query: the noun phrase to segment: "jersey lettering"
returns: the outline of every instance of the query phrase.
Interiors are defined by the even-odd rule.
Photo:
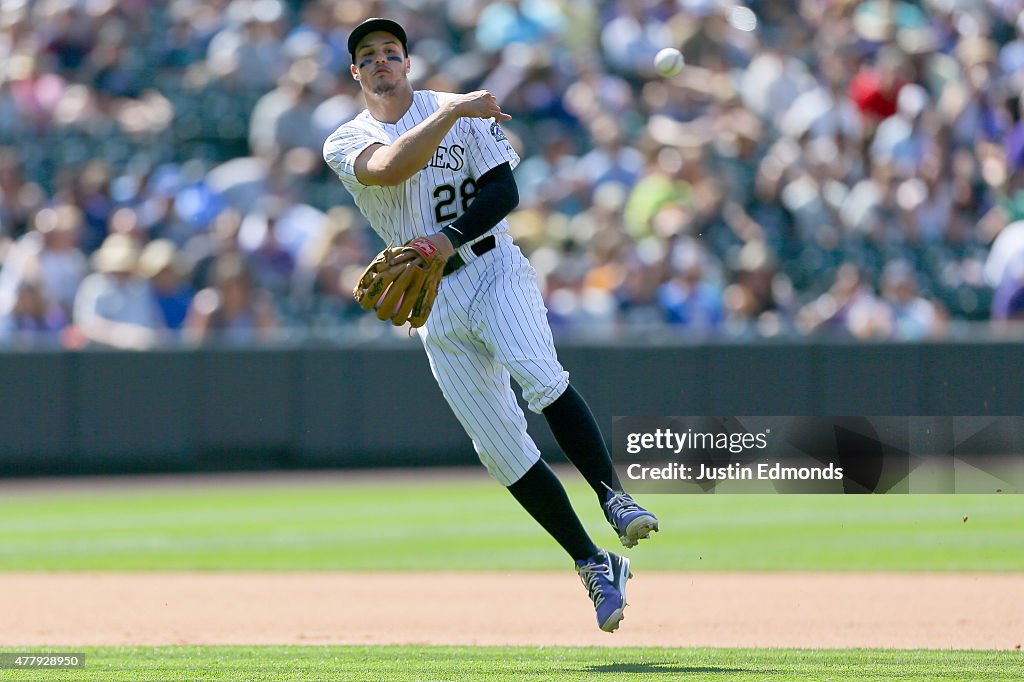
[[[439,146],[434,156],[426,167],[429,168],[436,168],[457,171],[462,169],[464,165],[464,147],[456,144],[449,147],[443,145]]]
[[[446,223],[455,219],[460,213],[456,208],[452,207],[458,196],[461,204],[461,211],[465,212],[478,191],[474,178],[468,178],[461,183],[457,193],[455,186],[448,184],[439,185],[433,192],[432,196],[439,200],[434,209],[435,220],[439,224]]]
[[[472,200],[476,196],[477,190],[477,186],[474,178],[467,178],[460,186],[460,192],[463,212],[465,212]]]
[[[433,197],[440,200],[435,206],[434,210],[435,218],[437,223],[444,223],[455,219],[457,214],[455,209],[448,210],[455,201],[456,195],[455,188],[451,185],[445,184],[436,188],[433,193]]]

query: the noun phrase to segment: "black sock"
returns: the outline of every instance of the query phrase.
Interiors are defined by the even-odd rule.
[[[607,492],[605,484],[616,490],[620,490],[620,484],[602,435],[589,407],[581,395],[570,385],[561,396],[542,411],[557,442],[568,458],[594,490],[603,505]]]
[[[543,460],[539,460],[520,480],[507,487],[510,492],[520,504],[566,551],[576,561],[584,560],[596,554],[599,550],[587,534],[575,512],[561,483],[553,472]]]

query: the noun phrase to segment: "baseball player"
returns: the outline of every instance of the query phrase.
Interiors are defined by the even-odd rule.
[[[408,77],[410,68],[406,31],[394,21],[374,17],[356,26],[348,39],[352,77],[359,82],[368,108],[354,119],[338,128],[325,142],[323,155],[380,237],[389,244],[414,244],[420,253],[446,261],[433,306],[418,333],[427,353],[432,373],[487,469],[570,555],[596,609],[598,625],[603,631],[614,632],[624,615],[626,582],[631,576],[629,560],[597,547],[586,533],[557,477],[541,458],[509,383],[514,377],[530,409],[545,416],[559,445],[598,495],[606,517],[625,547],[632,547],[658,529],[658,519],[623,492],[593,414],[557,360],[535,272],[509,235],[506,215],[518,205],[518,193],[512,172],[519,160],[499,124],[510,119],[487,90],[460,94],[413,90]]]

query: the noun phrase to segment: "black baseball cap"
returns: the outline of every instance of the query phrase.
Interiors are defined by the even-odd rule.
[[[393,35],[398,38],[406,55],[408,55],[407,35],[404,29],[396,22],[392,20],[383,18],[369,18],[358,25],[353,29],[348,38],[347,45],[354,64],[355,62],[355,51],[360,41],[368,34],[377,31],[384,31]]]

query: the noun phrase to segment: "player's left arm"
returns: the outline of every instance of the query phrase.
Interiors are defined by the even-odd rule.
[[[491,229],[515,209],[519,202],[519,193],[512,171],[520,160],[501,128],[498,120],[467,119],[463,121],[462,133],[466,142],[466,151],[469,174],[475,179],[476,193],[459,217],[441,231],[456,248],[481,236]]]
[[[518,206],[519,194],[510,163],[504,162],[484,173],[477,181],[477,192],[463,214],[441,231],[456,248],[481,236],[492,228]]]

